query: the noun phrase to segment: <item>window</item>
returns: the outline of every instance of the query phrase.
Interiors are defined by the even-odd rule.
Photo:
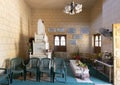
[[[94,35],[95,37],[95,46],[98,47],[98,46],[101,47],[101,36],[97,34],[98,35]]]
[[[59,46],[59,40],[60,42],[59,37],[60,36],[55,36],[55,40],[54,44],[55,42],[55,46]]]
[[[96,53],[100,53],[101,51],[101,35],[97,33],[98,34],[94,34],[94,52]]]
[[[65,37],[63,36],[62,35],[60,40],[61,46],[65,46],[66,42],[65,44]]]
[[[61,52],[65,52],[66,50],[66,35],[54,35],[54,51]]]

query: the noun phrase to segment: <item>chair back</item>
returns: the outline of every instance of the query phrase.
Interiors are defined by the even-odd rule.
[[[48,58],[42,58],[40,64],[40,68],[49,68],[51,64],[51,60]]]
[[[10,69],[15,70],[19,67],[21,67],[22,61],[22,59],[18,57],[14,58],[13,57],[10,61]]]
[[[64,62],[64,59],[63,58],[55,57],[54,59],[54,63],[56,67],[57,68],[61,68],[59,67],[63,66]]]
[[[30,58],[29,62],[26,66],[29,68],[37,68],[39,66],[40,60],[41,59],[37,58],[33,57],[35,58]]]

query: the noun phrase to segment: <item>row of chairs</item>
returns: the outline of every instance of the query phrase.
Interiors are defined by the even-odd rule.
[[[41,79],[41,75],[42,77],[43,73],[47,73],[49,75],[51,83],[52,81],[53,83],[56,76],[56,74],[58,74],[62,75],[62,78],[64,78],[64,82],[66,82],[67,70],[64,60],[61,58],[56,58],[52,59],[48,58],[44,58],[40,59],[36,57],[32,57],[34,58],[30,58],[28,63],[26,65],[24,62],[21,58],[15,58],[11,59],[10,64],[10,83],[14,82],[13,81],[13,74],[19,74],[24,75],[24,80],[26,80],[27,72],[34,73],[36,77],[36,81],[40,81]]]
[[[10,67],[9,69],[5,68],[0,68],[0,72],[1,70],[5,73],[0,73],[0,83],[3,83],[1,82],[6,80],[8,82],[5,82],[9,85],[9,83],[12,83],[13,82],[13,78],[15,75],[16,74],[20,74],[24,76],[24,80],[26,80],[27,72],[34,73],[36,77],[36,81],[40,81],[41,79],[41,77],[43,74],[44,73],[50,74],[49,75],[51,83],[52,81],[53,83],[56,77],[56,74],[61,75],[64,80],[63,82],[66,82],[67,74],[67,69],[65,64],[64,59],[60,58],[48,59],[50,58],[43,58],[41,59],[37,58],[33,57],[35,58],[30,58],[28,62],[26,64],[21,58],[17,57],[10,60]]]

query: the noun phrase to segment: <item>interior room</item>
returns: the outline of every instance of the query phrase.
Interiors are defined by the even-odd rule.
[[[0,0],[0,61],[1,59],[0,66],[0,84],[19,85],[62,85],[116,85],[120,84],[120,44],[119,46],[120,38],[120,0],[60,0],[49,0],[45,1],[41,0]]]

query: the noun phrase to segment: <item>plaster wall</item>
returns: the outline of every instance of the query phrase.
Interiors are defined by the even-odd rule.
[[[31,12],[30,8],[28,7],[24,1],[25,0],[0,0],[0,67],[2,67],[6,66],[6,61],[8,61],[12,58],[15,57],[19,57],[17,56],[25,58],[27,55],[27,50],[28,46],[27,45],[28,41],[28,37],[29,33],[28,30],[30,22],[30,18]]]
[[[89,33],[84,33],[80,30],[83,28],[86,28],[89,32],[90,24],[90,17],[89,12],[88,10],[84,10],[80,13],[75,15],[68,15],[64,13],[62,9],[56,9],[58,10],[54,9],[53,10],[43,9],[45,10],[39,9],[32,9],[32,22],[30,32],[30,37],[34,37],[34,35],[37,31],[37,23],[38,19],[42,19],[44,21],[45,27],[46,32],[48,36],[50,45],[50,49],[53,49],[54,47],[54,43],[53,36],[57,34],[63,35],[62,34],[68,35],[67,36],[67,52],[69,53],[74,51],[76,47],[79,47],[80,51],[81,52],[88,53],[89,51]],[[76,43],[75,45],[71,45],[70,42],[75,38],[73,38],[75,34],[80,35],[79,39],[76,39]],[[72,28],[76,29],[74,33],[69,33],[68,30]],[[62,32],[55,31],[60,28],[61,30],[61,28],[65,30]],[[52,28],[56,30],[53,32],[48,31]]]

